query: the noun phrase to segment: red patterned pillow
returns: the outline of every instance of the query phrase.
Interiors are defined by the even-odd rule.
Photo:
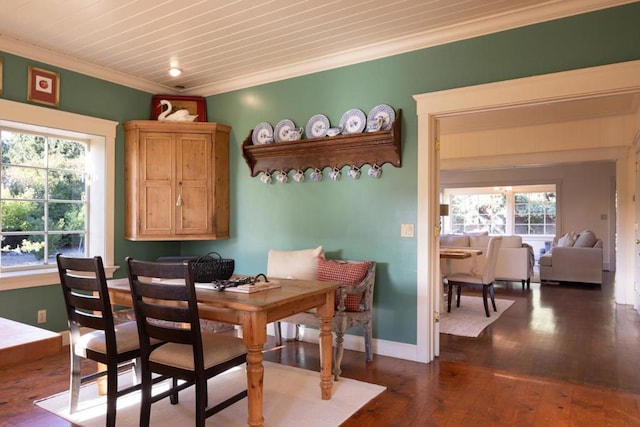
[[[321,281],[331,281],[338,282],[345,285],[356,285],[360,284],[366,275],[370,262],[349,262],[337,260],[329,260],[319,257],[318,262],[317,279]],[[345,301],[346,311],[361,311],[360,304],[362,295],[347,295]],[[336,309],[338,305],[338,297],[336,293]]]

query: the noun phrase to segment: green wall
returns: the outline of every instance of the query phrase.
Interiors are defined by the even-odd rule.
[[[223,241],[183,243],[181,249],[184,255],[203,254],[213,249],[236,261],[236,271],[253,274],[265,271],[268,249],[299,249],[323,245],[329,257],[373,260],[378,262],[375,302],[374,336],[381,339],[416,344],[416,287],[417,255],[415,239],[400,238],[400,223],[416,223],[417,125],[414,94],[618,62],[640,59],[640,3],[620,7],[490,35],[333,70],[213,96],[207,99],[208,119],[231,125],[231,239]],[[267,121],[274,125],[285,117],[304,127],[308,118],[317,113],[326,114],[334,125],[338,122],[343,112],[351,108],[360,108],[366,112],[381,102],[402,109],[402,168],[384,165],[382,179],[374,180],[364,174],[358,182],[345,177],[340,181],[310,182],[294,183],[265,185],[257,178],[252,178],[241,154],[241,143],[258,122]],[[58,69],[62,75],[61,109],[123,122],[148,117],[151,95]],[[116,261],[128,255],[152,258],[163,253],[176,253],[175,244],[129,242],[124,240],[124,205],[121,196],[116,199]],[[33,63],[9,54],[5,56],[5,90],[3,97],[23,102],[26,98],[26,65]],[[21,305],[26,295],[35,300],[46,297],[42,287],[34,290],[0,292],[0,315],[32,323],[32,307],[23,315],[8,308]],[[123,195],[123,134],[120,126],[118,131],[116,192]],[[58,325],[46,325],[54,330],[63,329]]]

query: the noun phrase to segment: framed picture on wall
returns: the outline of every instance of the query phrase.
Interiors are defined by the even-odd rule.
[[[0,95],[2,95],[3,79],[3,59],[4,58],[0,57]]]
[[[28,66],[28,100],[57,107],[59,104],[60,80],[59,74],[57,73],[45,70],[36,67]]]
[[[194,121],[202,122],[206,122],[207,118],[206,101],[204,97],[192,96],[166,95],[154,95],[152,98],[151,113],[151,120],[157,120],[159,115],[169,107],[161,104],[160,101],[164,100],[168,101],[171,107],[172,111],[169,113],[184,109],[188,110],[190,115],[195,115],[199,116]]]

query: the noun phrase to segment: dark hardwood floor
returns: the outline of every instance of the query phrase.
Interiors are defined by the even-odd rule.
[[[520,284],[497,284],[496,297],[514,299],[516,303],[476,339],[441,335],[441,356],[433,363],[423,364],[375,355],[373,363],[365,363],[363,353],[347,351],[343,363],[343,376],[386,386],[387,390],[370,402],[347,421],[344,426],[613,426],[640,426],[640,317],[631,307],[615,305],[611,275],[607,275],[606,283],[601,287],[578,285],[532,285],[530,291],[522,291]],[[64,352],[58,355],[0,370],[0,426],[70,426],[68,422],[61,420],[33,405],[32,401],[68,388],[68,353]],[[319,365],[317,345],[291,341],[276,349],[271,339],[265,349],[265,360],[314,369]]]

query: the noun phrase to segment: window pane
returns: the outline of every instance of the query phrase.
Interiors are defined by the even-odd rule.
[[[86,229],[85,218],[85,205],[81,203],[49,203],[49,219],[48,226],[50,231],[57,231],[68,230],[83,231]]]
[[[15,235],[3,236],[2,251],[0,254],[0,267],[14,267],[40,265],[44,264],[44,236],[40,234],[38,235]]]
[[[0,207],[2,218],[2,232],[31,231],[44,231],[44,203],[40,202],[3,200]]]
[[[528,225],[516,225],[515,228],[515,234],[528,234]]]
[[[85,197],[85,182],[83,173],[66,172],[57,170],[50,170],[48,174],[49,178],[49,199],[62,200],[83,200]]]
[[[51,138],[49,141],[48,168],[64,169],[80,171],[84,170],[86,151],[86,144],[80,142]]]
[[[12,166],[3,166],[1,171],[2,175],[2,198],[32,199],[44,199],[45,195],[45,187],[46,183],[44,169],[40,169]]]
[[[49,258],[55,262],[55,255],[58,253],[62,253],[71,256],[85,256],[85,233],[71,233],[67,234],[49,234]]]
[[[45,167],[45,139],[41,136],[3,131],[2,134],[2,162],[6,164],[16,164],[41,167]]]

